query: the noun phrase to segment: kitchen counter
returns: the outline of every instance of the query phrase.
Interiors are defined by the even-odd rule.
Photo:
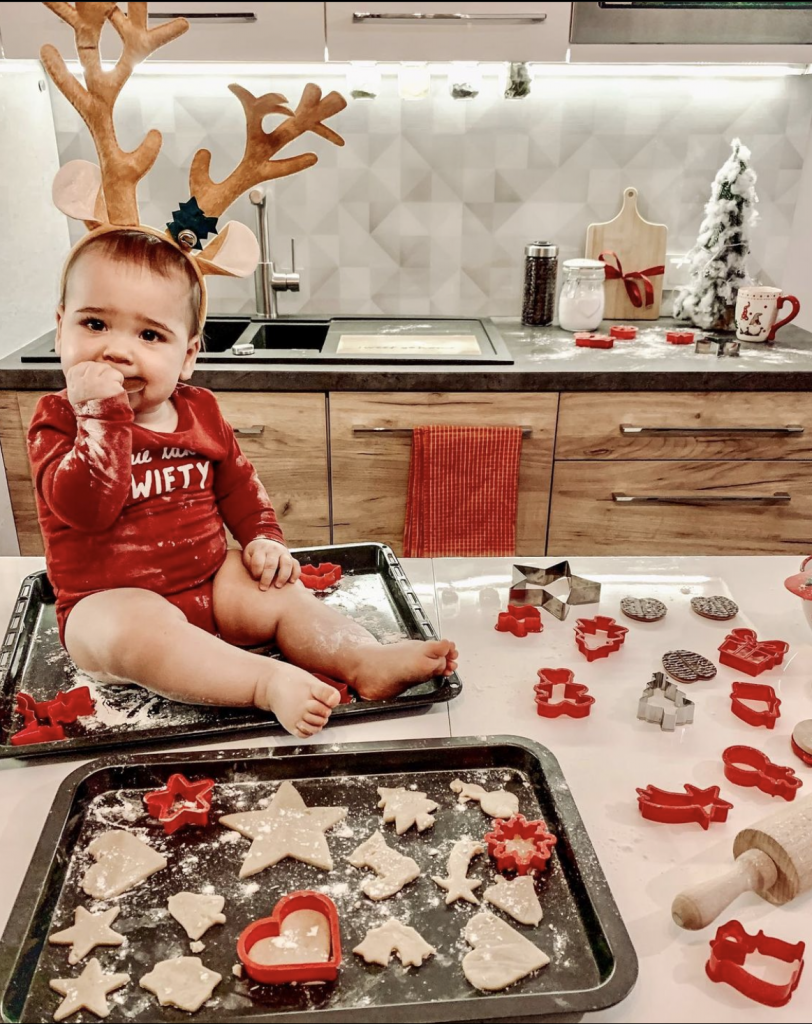
[[[754,789],[743,789],[726,782],[721,770],[720,751],[735,742],[759,746],[777,763],[792,765],[812,792],[812,772],[791,754],[788,737],[796,721],[812,716],[812,638],[798,601],[783,588],[783,578],[797,570],[797,559],[785,557],[576,558],[574,571],[603,583],[600,612],[621,618],[617,604],[622,595],[659,596],[669,606],[666,619],[649,625],[623,620],[630,630],[622,650],[589,665],[573,645],[574,612],[564,624],[543,613],[544,633],[521,639],[493,630],[497,611],[505,606],[513,559],[403,560],[403,564],[434,623],[460,647],[463,695],[450,705],[411,715],[330,726],[315,742],[351,742],[443,736],[519,734],[548,746],[559,760],[640,957],[640,977],[631,995],[621,1005],[586,1018],[605,1022],[744,1022],[808,1022],[812,975],[807,971],[789,1005],[778,1011],[752,1003],[727,986],[710,983],[703,971],[715,925],[698,933],[683,932],[671,922],[669,906],[677,890],[730,867],[732,839],[741,828],[784,805]],[[737,673],[721,667],[715,681],[685,687],[697,705],[695,723],[670,734],[636,719],[637,699],[664,651],[683,646],[712,657],[730,626],[752,626],[764,638],[781,638],[792,646],[783,666],[758,678],[774,687],[783,702],[775,731],[752,728],[731,715],[728,693]],[[76,762],[29,765],[6,761],[0,769],[0,835],[5,883],[0,889],[0,928],[5,923],[59,783],[76,767]],[[677,791],[688,781],[702,787],[717,785],[734,805],[729,821],[702,832],[698,825],[667,826],[640,818],[634,789],[651,784]],[[778,909],[753,895],[740,898],[719,920],[739,919],[752,934],[760,928],[789,942],[804,941],[812,948],[812,893]],[[532,689],[540,666],[569,666],[597,699],[587,719],[542,719],[535,714]],[[41,559],[1,559],[0,564],[0,621],[6,621],[23,576],[43,566]],[[691,595],[729,593],[741,606],[733,623],[711,622],[690,611]],[[270,738],[207,744],[216,748],[303,743],[274,735]],[[556,557],[521,561],[546,566]],[[579,609],[586,617],[598,612],[595,605]]]
[[[426,392],[472,392],[688,391],[812,391],[812,334],[790,324],[780,331],[775,345],[743,343],[738,358],[696,354],[692,346],[675,346],[664,342],[665,329],[686,324],[663,318],[655,323],[638,322],[639,337],[633,342],[616,341],[613,350],[577,349],[572,335],[557,328],[525,328],[516,318],[493,318],[515,361],[513,365],[389,365],[259,365],[239,362],[199,364],[191,383],[219,391],[318,392],[338,391],[359,392],[421,391]],[[21,363],[20,350],[0,360],[0,390],[52,390],[65,386],[59,367]]]

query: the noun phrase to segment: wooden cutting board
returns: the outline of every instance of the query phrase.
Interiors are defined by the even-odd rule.
[[[633,186],[624,189],[623,204],[620,212],[612,221],[591,224],[587,230],[586,258],[598,259],[602,252],[613,251],[619,257],[624,274],[666,264],[667,225],[648,222],[639,214],[637,206],[638,192]],[[653,320],[659,317],[662,297],[663,275],[650,277],[654,292],[652,305],[636,307],[629,298],[624,281],[618,280],[606,280],[606,319],[618,321],[635,320]],[[638,284],[645,304],[645,290],[638,278]]]

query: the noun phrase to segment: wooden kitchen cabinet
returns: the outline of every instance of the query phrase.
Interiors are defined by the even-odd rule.
[[[538,555],[545,550],[552,459],[558,398],[556,394],[478,393],[330,393],[329,404],[334,543],[338,544],[373,540],[391,545],[398,554],[402,549],[411,445],[411,437],[382,433],[356,433],[358,427],[410,428],[431,424],[494,426],[519,425],[529,427],[533,434],[523,440],[520,469],[516,554]]]
[[[253,393],[226,392],[217,394],[225,419],[234,427],[242,450],[253,464],[272,499],[287,542],[290,546],[313,546],[330,544],[330,532],[325,395],[321,394]],[[35,392],[0,392],[0,436],[21,555],[43,554],[42,540],[37,521],[34,491],[26,451],[25,436],[40,394]]]

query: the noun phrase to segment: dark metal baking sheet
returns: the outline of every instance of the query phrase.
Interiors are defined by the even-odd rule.
[[[184,704],[171,701],[135,685],[102,685],[78,672],[58,640],[53,591],[44,571],[24,579],[0,654],[0,757],[82,757],[115,745],[187,742],[226,735],[282,729],[273,716],[253,709]],[[337,590],[322,598],[366,626],[383,644],[405,638],[431,639],[437,636],[393,551],[383,544],[359,544],[295,550],[301,563],[337,562],[345,572]],[[22,746],[10,745],[9,736],[23,727],[22,717],[14,712],[17,692],[24,691],[40,702],[76,685],[89,685],[96,701],[96,714],[65,727],[65,740]],[[458,676],[436,677],[386,701],[358,701],[337,707],[333,713],[334,720],[374,713],[390,713],[450,700],[462,690]]]
[[[157,960],[191,953],[183,928],[164,912],[169,894],[210,886],[225,898],[226,925],[213,927],[203,937],[202,963],[224,976],[211,1001],[190,1019],[201,1021],[299,1022],[321,1018],[333,1022],[427,1022],[557,1018],[602,1009],[624,999],[637,976],[637,957],[557,760],[546,748],[518,737],[478,737],[311,747],[110,756],[78,768],[60,787],[0,946],[0,993],[3,1021],[50,1021],[60,998],[48,986],[49,978],[75,976],[82,967],[68,968],[66,947],[47,944],[47,935],[72,923],[75,906],[92,904],[78,884],[90,861],[84,850],[97,834],[115,826],[134,830],[167,856],[169,866],[115,901],[122,909],[115,926],[128,937],[124,947],[94,950],[106,971],[128,971],[131,983],[111,997],[109,1022],[190,1020],[186,1013],[163,1007],[137,983]],[[505,920],[550,955],[551,964],[501,993],[483,994],[468,985],[459,962],[469,948],[461,936],[469,917],[485,908],[458,902],[448,908],[430,875],[444,875],[450,846],[463,835],[482,836],[492,825],[476,804],[458,805],[448,785],[456,777],[492,788],[503,786],[515,792],[527,818],[542,816],[558,839],[549,868],[537,886],[545,917],[536,929]],[[255,809],[285,779],[293,781],[308,805],[341,805],[350,808],[346,822],[327,834],[336,868],[329,874],[290,859],[243,881],[236,876],[249,841],[215,824],[203,829],[185,828],[169,838],[144,814],[142,796],[176,772],[215,779],[212,821],[225,812]],[[324,891],[338,906],[344,956],[338,981],[320,986],[262,986],[234,976],[236,938],[247,923],[269,914],[281,895],[304,887]],[[358,891],[365,872],[350,868],[345,858],[378,827],[390,844],[419,862],[422,876],[391,899],[373,903]],[[386,969],[366,964],[351,952],[369,928],[391,915],[412,924],[438,951],[421,968],[405,970],[394,960]],[[376,786],[415,786],[440,804],[434,828],[420,835],[412,830],[400,837],[381,822]],[[486,857],[472,861],[470,874],[489,884],[494,872]]]

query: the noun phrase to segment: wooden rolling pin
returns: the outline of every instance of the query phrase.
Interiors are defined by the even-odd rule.
[[[734,866],[728,873],[679,894],[672,904],[672,918],[681,927],[692,930],[701,929],[712,923],[738,896],[752,891],[775,905],[785,904],[812,888],[812,795],[785,806],[777,812],[738,833],[733,844]]]

